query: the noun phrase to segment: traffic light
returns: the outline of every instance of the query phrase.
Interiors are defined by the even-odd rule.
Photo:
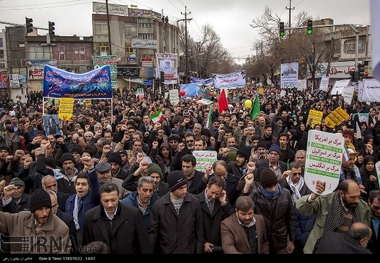
[[[361,80],[364,76],[365,72],[364,68],[366,66],[363,64],[358,64],[359,79],[360,78]]]
[[[351,77],[351,81],[354,82],[358,82],[359,78],[359,72],[357,71],[352,71],[349,73]]]
[[[312,34],[313,30],[313,21],[312,20],[308,20],[307,25],[307,34],[310,35]]]
[[[55,23],[50,21],[47,23],[49,24],[48,29],[49,27],[49,35],[51,36],[55,36]]]
[[[26,25],[26,33],[29,33],[33,32],[33,19],[31,18],[25,17]]]
[[[284,22],[280,22],[280,35],[282,38],[285,34]]]

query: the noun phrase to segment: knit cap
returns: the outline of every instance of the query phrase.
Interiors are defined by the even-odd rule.
[[[239,156],[243,157],[247,160],[249,160],[249,159],[251,155],[252,146],[245,146],[241,148],[237,151],[236,155]]]
[[[276,152],[280,155],[281,155],[281,151],[280,147],[276,144],[272,144],[268,151],[269,154],[271,151],[275,151]]]
[[[276,175],[274,171],[268,168],[265,168],[260,174],[260,184],[261,184],[263,188],[267,188],[272,187],[272,186],[277,184],[278,182],[277,176]]]
[[[51,209],[51,202],[50,195],[45,191],[41,189],[35,189],[31,195],[30,206],[30,210],[32,213],[36,210],[42,207],[50,207]]]
[[[188,183],[186,177],[182,171],[173,171],[168,174],[167,181],[169,185],[170,191],[173,192],[184,185]]]
[[[152,163],[148,165],[147,175],[149,176],[150,174],[154,173],[158,173],[162,178],[163,174],[161,167],[158,164],[154,163]]]

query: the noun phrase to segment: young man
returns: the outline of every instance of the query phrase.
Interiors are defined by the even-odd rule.
[[[156,253],[161,254],[202,254],[204,246],[203,228],[201,206],[198,198],[187,192],[187,181],[186,177],[182,171],[174,171],[169,173],[168,180],[170,191],[156,201],[153,207],[149,223],[148,232],[151,242],[151,249],[157,249]]]
[[[269,252],[268,241],[266,235],[264,218],[260,215],[254,213],[254,201],[248,196],[239,196],[235,203],[235,213],[231,215],[226,219],[221,222],[221,235],[223,252],[226,254],[268,254]]]
[[[9,234],[11,245],[11,254],[18,254],[22,253],[27,254],[70,254],[71,244],[69,237],[69,228],[63,221],[54,215],[53,216],[51,202],[49,194],[45,191],[40,189],[36,189],[31,196],[30,212],[26,211],[21,213],[17,213],[13,214],[5,212],[0,212],[0,231],[2,231]],[[4,196],[1,200],[2,206],[9,204],[16,189],[15,185],[11,184],[3,188],[3,192]],[[12,242],[12,237],[29,237],[29,240],[33,238],[34,242],[29,242],[27,246],[21,246],[16,242]],[[61,246],[53,246],[54,242],[60,242]]]

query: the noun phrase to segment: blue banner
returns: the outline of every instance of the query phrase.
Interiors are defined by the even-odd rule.
[[[78,74],[68,72],[58,68],[47,65],[44,65],[44,72],[43,95],[45,97],[59,98],[64,97],[71,97],[79,99],[112,98],[112,89],[110,67],[108,64],[86,73]]]

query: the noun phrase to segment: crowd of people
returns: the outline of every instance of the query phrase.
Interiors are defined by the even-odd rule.
[[[58,120],[59,103],[41,97],[41,93],[31,92],[25,101],[2,100],[0,104],[4,110],[0,116],[0,189],[1,195],[0,228],[5,246],[1,247],[1,253],[70,254],[201,254],[205,253],[226,254],[268,254],[379,253],[380,193],[376,164],[380,159],[380,103],[367,103],[358,101],[356,95],[350,104],[340,95],[312,89],[301,90],[267,87],[259,94],[260,112],[254,119],[244,102],[255,98],[259,91],[256,87],[248,86],[227,91],[228,109],[220,111],[217,91],[212,92],[207,103],[199,98],[181,98],[178,103],[171,103],[166,92],[161,93],[145,87],[144,95],[137,98],[133,89],[114,90],[113,100],[98,99],[75,102],[72,118],[64,121]],[[348,159],[343,161],[338,186],[332,193],[324,194],[326,182],[318,181],[314,190],[308,188],[304,180],[308,132],[314,130],[343,135]],[[325,117],[339,106],[351,117],[331,129],[324,121]],[[217,160],[199,169],[193,151],[216,151]],[[323,115],[320,123],[315,123],[309,116],[310,109],[319,110]],[[28,237],[32,240],[28,246],[19,247],[16,237]],[[351,118],[356,113],[368,113],[368,121]],[[151,116],[161,111],[163,116],[159,121],[154,121]],[[338,240],[333,246],[329,245],[330,240]]]

